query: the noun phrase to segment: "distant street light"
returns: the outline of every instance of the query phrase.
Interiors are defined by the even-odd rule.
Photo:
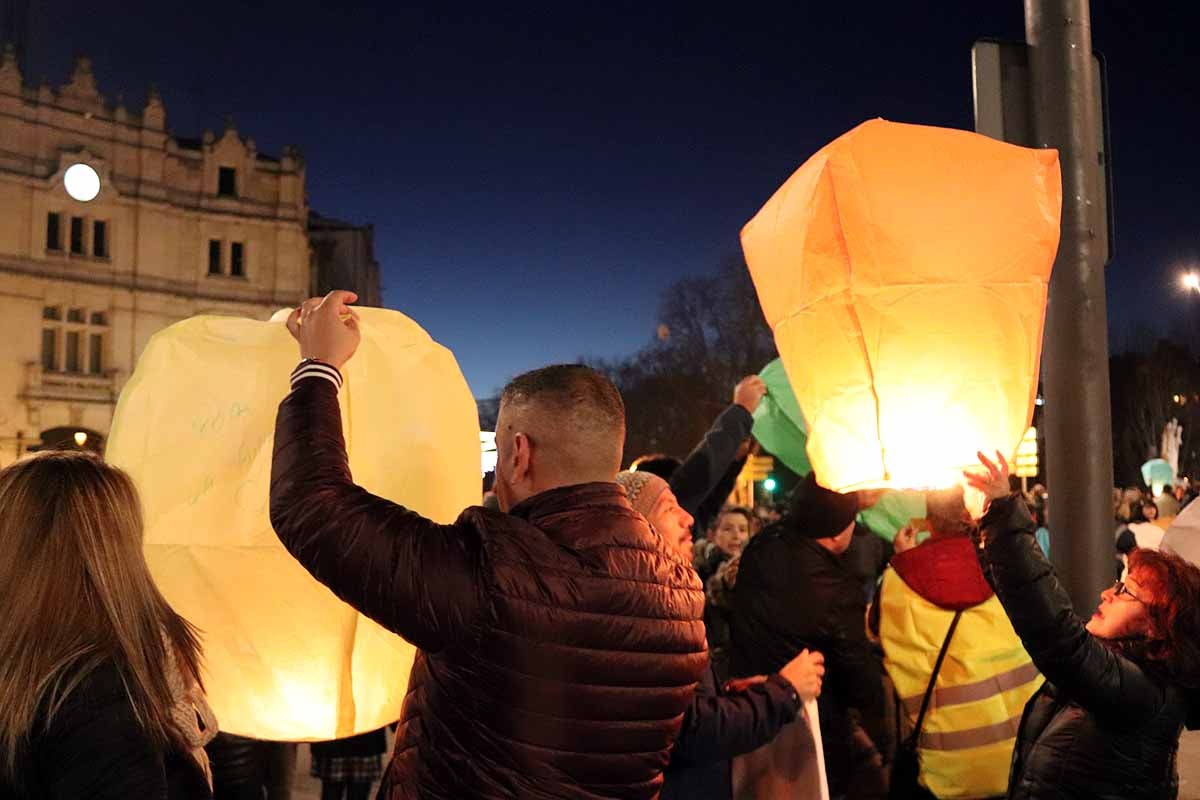
[[[1200,274],[1194,272],[1190,272],[1183,275],[1181,281],[1183,286],[1186,290],[1200,292]]]
[[[763,481],[763,488],[766,492],[770,493],[774,492],[777,487],[777,483],[775,479],[771,478],[768,478]]]

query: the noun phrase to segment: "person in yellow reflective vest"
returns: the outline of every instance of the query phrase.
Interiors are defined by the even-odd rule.
[[[1006,792],[1013,748],[1024,706],[1043,681],[980,569],[971,534],[973,525],[960,488],[927,493],[929,539],[917,547],[913,527],[904,528],[895,538],[896,553],[883,577],[873,616],[884,652],[884,666],[896,689],[903,735],[914,727],[938,656],[956,612],[962,612],[939,672],[917,743],[920,787],[938,799],[1003,797]]]

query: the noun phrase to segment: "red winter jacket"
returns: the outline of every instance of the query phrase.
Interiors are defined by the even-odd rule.
[[[381,798],[653,798],[658,794],[672,743],[706,662],[702,589],[695,575],[631,507],[616,483],[594,483],[555,489],[530,498],[505,514],[477,507],[466,509],[452,525],[437,524],[354,485],[347,465],[336,386],[320,377],[300,380],[281,405],[277,420],[271,487],[271,521],[282,542],[302,565],[346,602],[421,648],[411,673],[394,754],[381,791]]]

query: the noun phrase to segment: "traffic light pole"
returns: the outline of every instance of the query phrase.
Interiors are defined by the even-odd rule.
[[[1100,240],[1107,232],[1095,229],[1093,207],[1102,188],[1096,136],[1098,110],[1095,99],[1089,0],[1025,0],[1026,39],[1029,46],[1032,109],[1037,146],[1058,149],[1064,186],[1060,244],[1051,279],[1044,342],[1043,371],[1049,522],[1054,563],[1078,612],[1086,618],[1097,603],[1099,591],[1113,579],[1112,441],[1103,247]]]

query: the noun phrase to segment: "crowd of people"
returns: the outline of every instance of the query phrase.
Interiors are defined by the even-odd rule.
[[[270,494],[270,520],[284,547],[315,578],[347,603],[419,647],[379,798],[810,798],[823,771],[832,798],[1173,798],[1177,791],[1176,752],[1183,727],[1200,723],[1200,568],[1163,549],[1128,548],[1123,573],[1087,620],[1075,615],[1051,565],[1044,492],[1016,493],[1003,456],[985,457],[963,479],[989,501],[981,519],[969,515],[961,488],[925,493],[926,513],[886,538],[861,522],[880,492],[831,492],[810,474],[782,506],[751,509],[726,504],[765,386],[753,376],[737,384],[732,402],[686,459],[650,456],[621,471],[625,416],[620,394],[604,375],[580,365],[554,365],[518,376],[503,391],[495,434],[498,453],[492,502],[466,509],[452,524],[438,524],[355,485],[346,454],[338,396],[342,369],[360,342],[349,292],[307,301],[287,320],[302,356],[277,417]],[[168,606],[145,565],[137,490],[123,472],[84,454],[54,453],[15,463],[0,476],[0,796],[19,798],[201,798],[218,797],[230,746],[252,764],[257,743],[221,737],[202,688],[203,637]],[[332,797],[364,797],[379,768],[382,731],[314,749],[314,768]],[[816,701],[820,752],[804,709]]]

